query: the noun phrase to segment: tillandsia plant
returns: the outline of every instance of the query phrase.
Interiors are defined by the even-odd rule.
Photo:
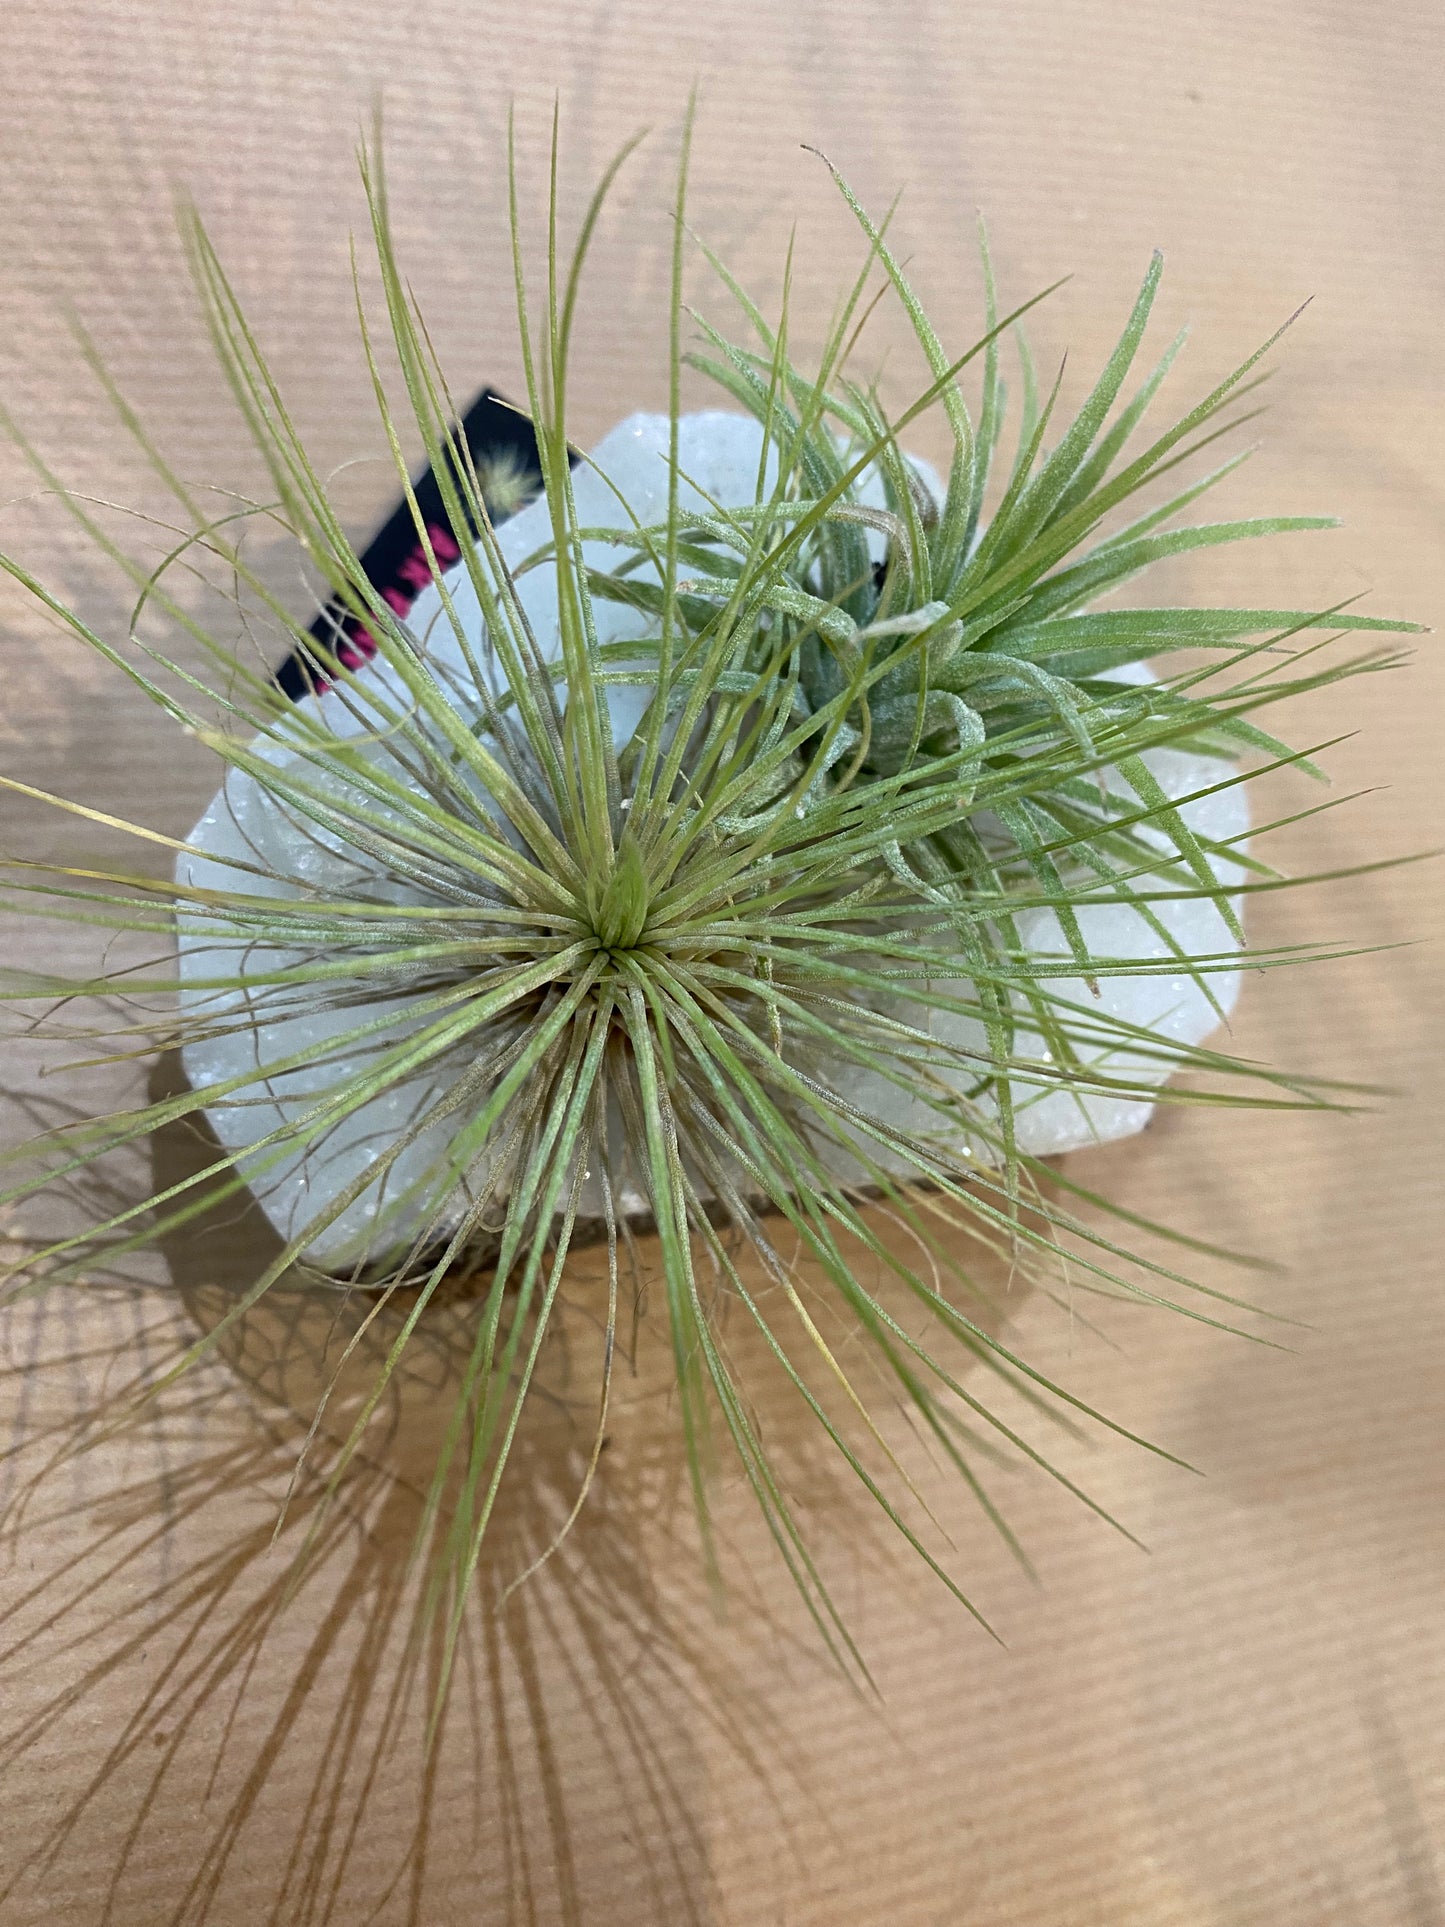
[[[1278,880],[1251,846],[1240,765],[1313,767],[1253,720],[1285,698],[1389,663],[1378,649],[1322,660],[1324,641],[1412,625],[1335,610],[1095,606],[1157,560],[1221,543],[1327,525],[1321,518],[1180,522],[1232,465],[1156,490],[1234,424],[1266,347],[1162,432],[1143,426],[1179,343],[1140,381],[1134,371],[1160,272],[1154,261],[1116,349],[1072,421],[1036,389],[1017,310],[1000,316],[984,247],[984,332],[962,355],[943,348],[878,225],[839,181],[861,231],[861,262],[813,363],[794,360],[787,295],[773,323],[714,259],[749,331],[741,343],[701,318],[695,364],[722,386],[727,408],[683,414],[686,145],[683,149],[668,318],[671,412],[631,418],[584,458],[567,433],[568,368],[584,263],[618,156],[562,261],[554,187],[541,303],[528,285],[514,168],[511,206],[517,305],[541,493],[506,523],[489,511],[519,480],[480,473],[394,252],[377,149],[362,151],[388,347],[445,508],[439,521],[420,510],[359,274],[361,341],[425,566],[423,593],[404,613],[371,585],[198,218],[184,224],[216,352],[270,476],[270,498],[211,512],[110,391],[178,504],[176,544],[160,568],[127,552],[88,504],[32,459],[139,596],[129,634],[102,636],[12,559],[3,564],[68,628],[217,753],[225,782],[189,839],[123,826],[174,853],[174,880],[70,868],[11,872],[17,908],[94,922],[155,945],[156,967],[72,981],[13,979],[15,998],[126,998],[115,1052],[179,1045],[190,1091],[51,1135],[9,1202],[182,1118],[206,1115],[216,1143],[208,1164],[97,1226],[30,1252],[10,1291],[81,1281],[94,1257],[176,1235],[220,1198],[255,1194],[281,1245],[223,1321],[169,1368],[183,1373],[267,1292],[298,1275],[398,1312],[395,1341],[330,1478],[362,1443],[394,1367],[449,1280],[476,1279],[474,1341],[422,1524],[434,1608],[455,1639],[570,1251],[584,1231],[607,1245],[607,1352],[592,1467],[604,1437],[613,1334],[649,1268],[659,1281],[675,1360],[681,1445],[707,1542],[710,1465],[728,1443],[829,1646],[857,1660],[733,1364],[723,1324],[745,1320],[885,1515],[966,1605],[860,1386],[859,1344],[1007,1537],[982,1475],[999,1452],[1049,1462],[985,1394],[990,1375],[1037,1414],[1097,1418],[990,1329],[970,1249],[1047,1282],[1066,1247],[1072,1284],[1230,1323],[1234,1306],[1120,1241],[1139,1219],[1042,1162],[1052,1152],[1137,1129],[1156,1101],[1328,1106],[1332,1089],[1235,1059],[1203,1042],[1234,998],[1241,968],[1296,960],[1299,952],[1242,951],[1241,901]],[[294,704],[195,612],[174,570],[217,562],[284,646],[316,652],[305,623],[252,568],[239,532],[257,516],[301,546],[351,638]],[[896,419],[854,370],[866,319],[882,299],[900,303],[926,364],[923,391]],[[953,445],[946,479],[905,451],[907,430],[939,410]],[[1011,343],[1024,374],[1014,455],[1000,461]],[[818,1293],[851,1325],[847,1357],[826,1334]],[[157,613],[190,639],[181,653],[145,638]]]

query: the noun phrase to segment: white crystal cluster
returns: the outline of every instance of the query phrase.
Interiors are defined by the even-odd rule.
[[[382,1016],[392,1019],[384,1040],[401,1037],[420,1022],[406,996],[357,1008],[301,1006],[294,990],[261,981],[301,957],[195,928],[179,935],[182,1012],[217,1022],[216,1035],[187,1044],[182,1055],[191,1084],[202,1092]],[[182,885],[296,897],[315,888],[405,899],[406,887],[278,803],[254,778],[233,769],[196,825],[176,872]],[[308,1150],[266,1149],[242,1167],[278,1233],[290,1237],[355,1183],[443,1092],[445,1079],[422,1076],[367,1103]],[[637,413],[612,430],[574,474],[579,526],[615,526],[622,518],[619,496],[643,526],[663,520],[668,507],[668,418]],[[1219,1018],[1195,977],[1182,970],[1103,977],[1096,994],[1079,979],[1056,982],[1054,993],[1094,1012],[1187,1046],[1205,1038]],[[682,506],[749,505],[756,499],[762,449],[760,426],[748,417],[706,411],[678,424]],[[353,1047],[247,1087],[208,1108],[211,1125],[228,1150],[246,1151],[314,1106],[326,1091],[366,1066],[366,1051]],[[1015,1086],[1018,1143],[1041,1157],[1127,1135],[1143,1127],[1153,1106],[1139,1099],[1037,1089],[1021,1077]],[[457,1124],[443,1118],[417,1137],[387,1177],[385,1198],[374,1187],[344,1209],[310,1246],[318,1264],[345,1262],[366,1251],[375,1215],[436,1163]],[[1082,905],[1078,920],[1091,955],[1158,963],[1178,953],[1127,904]],[[937,1137],[939,1112],[876,1073],[843,1066],[838,1088],[858,1108],[913,1134]],[[1189,899],[1151,905],[1179,953],[1199,957],[1231,954],[1235,943],[1213,903]],[[408,620],[461,708],[470,674],[434,586],[423,592]],[[960,1089],[972,1081],[952,1053],[987,1054],[983,1028],[967,1017],[899,1005],[903,1020],[931,1028],[942,1047],[938,1077]],[[1201,840],[1238,847],[1249,826],[1242,788],[1236,785],[1183,804],[1181,814]],[[518,592],[543,655],[561,656],[555,571],[546,564],[521,575]],[[1189,796],[1226,776],[1227,764],[1161,749],[1145,756],[1155,778],[1172,798]],[[539,499],[498,529],[499,546],[509,569],[516,569],[551,538],[547,506]],[[1104,1038],[1083,1056],[1135,1083],[1160,1084],[1169,1065]],[[353,703],[333,691],[308,698],[299,709],[339,735],[365,729]],[[648,697],[644,688],[613,684],[606,691],[615,741],[623,744],[637,728]],[[1021,939],[1031,952],[1067,956],[1067,945],[1052,911],[1030,909],[1019,916]],[[447,577],[448,590],[467,636],[486,663],[481,608],[460,564]],[[635,608],[598,601],[594,613],[600,643],[637,636],[642,619]],[[355,687],[402,701],[394,676],[378,658],[349,678]],[[1217,1005],[1228,1011],[1238,991],[1234,971],[1208,978]],[[281,766],[297,754],[265,735],[254,744],[256,753]],[[616,550],[591,543],[583,551],[593,567],[614,566]],[[240,977],[242,988],[212,989],[205,979]],[[1221,882],[1237,881],[1237,867],[1219,859]],[[859,494],[883,505],[877,477]],[[404,1209],[387,1222],[390,1236],[409,1221]],[[937,479],[920,463],[921,478],[937,491]],[[966,984],[943,987],[965,997]]]

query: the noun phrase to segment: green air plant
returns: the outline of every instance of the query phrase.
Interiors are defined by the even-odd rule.
[[[198,219],[185,227],[216,351],[270,475],[270,499],[212,513],[135,428],[177,503],[179,535],[164,567],[136,559],[33,457],[139,597],[129,635],[101,636],[12,559],[3,565],[73,632],[217,753],[226,781],[189,840],[124,826],[175,853],[175,881],[71,868],[12,872],[15,905],[179,946],[181,964],[77,981],[12,979],[14,997],[171,999],[119,1031],[113,1049],[180,1045],[190,1091],[50,1135],[9,1201],[203,1110],[218,1140],[208,1165],[90,1230],[29,1253],[11,1291],[83,1280],[95,1256],[175,1236],[221,1198],[253,1191],[281,1233],[281,1247],[218,1326],[172,1364],[174,1379],[283,1278],[368,1294],[405,1315],[331,1478],[361,1444],[399,1357],[450,1280],[475,1278],[474,1340],[422,1526],[437,1610],[454,1640],[569,1255],[583,1232],[606,1242],[608,1348],[643,1273],[655,1270],[675,1358],[680,1439],[706,1543],[711,1464],[730,1445],[825,1639],[856,1660],[728,1351],[724,1319],[745,1321],[886,1516],[965,1604],[860,1388],[860,1344],[1006,1536],[982,1476],[999,1452],[1048,1461],[985,1396],[989,1377],[1068,1422],[1087,1411],[990,1330],[966,1253],[981,1244],[1043,1280],[1067,1247],[1071,1283],[1225,1322],[1235,1313],[1156,1259],[1130,1258],[1099,1199],[1041,1161],[1050,1151],[1138,1127],[1173,1072],[1189,1072],[1188,1102],[1327,1106],[1334,1092],[1205,1047],[1239,980],[1242,898],[1277,881],[1245,837],[1240,754],[1267,765],[1302,761],[1251,718],[1283,698],[1388,662],[1373,650],[1323,662],[1324,639],[1411,626],[1337,611],[1093,606],[1159,558],[1321,521],[1179,522],[1227,468],[1128,506],[1223,433],[1265,350],[1162,433],[1142,426],[1178,345],[1140,382],[1132,376],[1160,269],[1154,262],[1117,348],[1073,421],[1058,423],[1059,386],[1039,400],[1015,312],[999,316],[986,257],[985,333],[963,356],[944,350],[878,228],[843,186],[862,230],[862,263],[811,369],[720,265],[751,333],[741,346],[703,320],[696,362],[728,392],[729,410],[683,415],[684,153],[670,294],[670,415],[632,418],[575,469],[565,410],[581,274],[611,168],[561,266],[554,195],[541,306],[526,283],[515,184],[512,211],[518,312],[543,493],[505,528],[493,525],[441,371],[395,260],[376,151],[363,152],[387,332],[414,425],[444,492],[446,532],[415,516],[432,583],[405,620],[370,586]],[[239,531],[257,515],[286,530],[376,651],[294,706],[191,611],[174,567],[217,562],[286,644],[306,646],[305,623],[250,568]],[[881,298],[900,302],[925,357],[927,386],[897,419],[852,371],[863,321]],[[416,508],[367,304],[358,296],[364,348],[396,470]],[[954,444],[946,481],[904,452],[900,437],[937,408]],[[1016,455],[1000,472],[1003,349],[1018,340],[1024,376]],[[142,637],[157,612],[190,638],[178,656]],[[815,1308],[820,1289],[854,1334],[844,1355]],[[1186,668],[1142,666],[1184,649]]]

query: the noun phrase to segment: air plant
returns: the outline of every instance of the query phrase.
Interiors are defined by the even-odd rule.
[[[191,1090],[49,1135],[7,1203],[201,1112],[218,1140],[205,1169],[27,1256],[10,1291],[80,1282],[95,1257],[173,1237],[224,1197],[255,1193],[280,1231],[280,1248],[216,1327],[173,1362],[171,1381],[282,1280],[368,1295],[364,1330],[391,1308],[396,1331],[330,1478],[339,1479],[430,1306],[460,1273],[477,1280],[472,1346],[422,1522],[434,1608],[456,1635],[574,1240],[606,1241],[608,1342],[592,1468],[604,1437],[614,1336],[642,1274],[655,1268],[675,1359],[681,1446],[707,1546],[711,1466],[728,1444],[829,1647],[858,1660],[728,1353],[725,1320],[745,1320],[887,1518],[972,1612],[812,1294],[820,1289],[1006,1538],[983,1474],[997,1452],[1048,1460],[986,1397],[989,1378],[1066,1419],[1098,1418],[989,1329],[968,1237],[1042,1280],[1067,1247],[1072,1284],[1231,1323],[1235,1305],[1120,1243],[1103,1200],[1042,1161],[1049,1152],[1137,1127],[1156,1101],[1325,1107],[1333,1090],[1204,1045],[1239,982],[1242,898],[1278,881],[1246,838],[1240,758],[1313,768],[1252,719],[1281,700],[1389,662],[1376,651],[1322,662],[1322,635],[1412,626],[1339,611],[1093,606],[1156,561],[1211,545],[1327,525],[1313,516],[1182,525],[1178,519],[1235,464],[1130,506],[1225,432],[1269,345],[1152,439],[1142,425],[1180,344],[1129,388],[1160,270],[1154,261],[1118,345],[1076,416],[1058,427],[1059,384],[1040,400],[1015,309],[1000,316],[985,248],[985,331],[965,355],[945,351],[878,226],[839,182],[863,234],[863,262],[811,367],[717,260],[751,333],[741,345],[704,319],[695,360],[743,413],[682,414],[686,151],[679,177],[669,316],[671,414],[631,420],[579,466],[567,428],[568,366],[585,261],[614,162],[562,267],[554,190],[540,321],[528,285],[513,171],[512,225],[519,324],[543,490],[529,511],[500,527],[394,251],[380,161],[362,151],[386,326],[414,425],[445,498],[445,528],[415,515],[429,586],[405,618],[372,588],[198,217],[184,225],[215,349],[270,477],[270,499],[211,510],[115,398],[178,504],[176,545],[162,568],[132,555],[34,453],[32,460],[140,598],[128,635],[102,636],[12,558],[2,563],[63,624],[217,753],[225,784],[188,840],[122,826],[174,852],[175,879],[57,866],[12,868],[14,905],[144,937],[161,955],[150,972],[11,981],[14,998],[92,999],[123,994],[133,1014],[112,1047],[180,1045]],[[218,562],[283,644],[310,647],[304,623],[251,567],[240,532],[256,517],[287,532],[371,652],[293,705],[192,610],[174,569]],[[863,323],[879,298],[900,302],[924,355],[927,385],[896,419],[853,370]],[[416,506],[372,315],[358,293],[362,341],[400,483]],[[953,441],[946,482],[904,452],[909,427],[939,409]],[[1016,455],[999,475],[1008,343],[1024,369]],[[157,611],[190,638],[185,660],[143,635]],[[976,420],[964,400],[964,370],[982,376]],[[1253,949],[1251,968],[1298,959]],[[1142,667],[1184,649],[1187,667]]]

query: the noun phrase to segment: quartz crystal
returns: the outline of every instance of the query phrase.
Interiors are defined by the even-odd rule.
[[[183,1063],[193,1087],[204,1092],[357,1026],[363,1015],[341,1003],[324,1009],[263,978],[301,959],[185,920],[179,938],[182,1009],[188,1018],[215,1020],[216,1034],[186,1044]],[[313,888],[406,900],[406,886],[380,875],[372,861],[290,812],[252,777],[233,769],[196,825],[176,872],[182,885],[296,897]],[[273,1146],[254,1152],[240,1167],[279,1234],[290,1238],[352,1186],[443,1092],[449,1079],[438,1071],[375,1098],[306,1150]],[[644,526],[668,512],[668,418],[637,413],[612,430],[573,475],[579,527],[616,525],[624,518],[619,498]],[[1218,1011],[1193,976],[1183,970],[1103,977],[1096,993],[1077,979],[1053,987],[1079,1007],[1186,1046],[1201,1041],[1218,1023]],[[684,417],[678,426],[682,505],[750,505],[756,498],[762,451],[760,426],[748,417],[711,411]],[[243,1152],[302,1115],[339,1081],[365,1068],[366,1053],[354,1044],[340,1055],[240,1087],[207,1106],[210,1123],[226,1149]],[[1147,1101],[1032,1087],[1020,1076],[1014,1090],[1019,1148],[1043,1156],[1137,1132],[1152,1112]],[[376,1257],[370,1232],[379,1211],[424,1178],[457,1126],[443,1117],[418,1135],[388,1175],[385,1196],[363,1190],[309,1244],[314,1263],[336,1267]],[[1081,906],[1079,923],[1092,956],[1161,961],[1174,954],[1163,937],[1127,904]],[[856,1107],[911,1134],[938,1139],[940,1113],[874,1072],[841,1064],[836,1087]],[[407,621],[459,708],[466,710],[469,673],[434,584],[422,593]],[[1237,947],[1214,904],[1180,899],[1151,906],[1180,952],[1200,957],[1228,956]],[[1206,841],[1239,848],[1249,822],[1241,785],[1184,803],[1182,817]],[[519,576],[518,592],[544,656],[561,655],[555,572],[545,563]],[[1228,777],[1227,763],[1160,749],[1144,759],[1171,798],[1188,796]],[[546,503],[539,499],[498,528],[498,542],[509,569],[516,569],[552,536]],[[932,1031],[946,1051],[985,1054],[986,1037],[975,1020],[899,1003],[897,1015]],[[1114,1037],[1082,1053],[1099,1068],[1158,1085],[1171,1067]],[[334,690],[306,699],[297,715],[349,736],[364,729],[355,701]],[[485,664],[483,625],[472,583],[460,564],[445,577],[461,625]],[[1027,949],[1057,958],[1068,950],[1053,912],[1030,909],[1018,921]],[[645,688],[613,685],[606,693],[615,741],[627,741],[646,707]],[[637,635],[643,619],[635,609],[599,600],[594,613],[600,643]],[[367,1005],[364,1017],[388,1020],[386,1042],[418,1026],[411,999]],[[347,679],[355,691],[401,697],[392,672],[377,658]],[[424,1220],[425,1186],[387,1215],[387,1243]],[[296,760],[296,751],[270,734],[256,739],[255,752],[279,766]],[[1207,977],[1218,1008],[1228,1011],[1238,991],[1237,971]],[[617,550],[593,542],[583,551],[592,566],[613,567]],[[870,474],[859,497],[883,505],[881,481]],[[942,1082],[963,1088],[972,1080],[960,1069],[940,1068]],[[1239,867],[1219,858],[1221,881],[1237,882]],[[245,987],[216,988],[206,980],[239,975]],[[923,484],[939,493],[937,477],[917,463]],[[837,1152],[839,1176],[858,1175]],[[582,1203],[598,1209],[594,1179]],[[876,556],[885,538],[868,532]],[[962,998],[968,986],[943,985]]]

